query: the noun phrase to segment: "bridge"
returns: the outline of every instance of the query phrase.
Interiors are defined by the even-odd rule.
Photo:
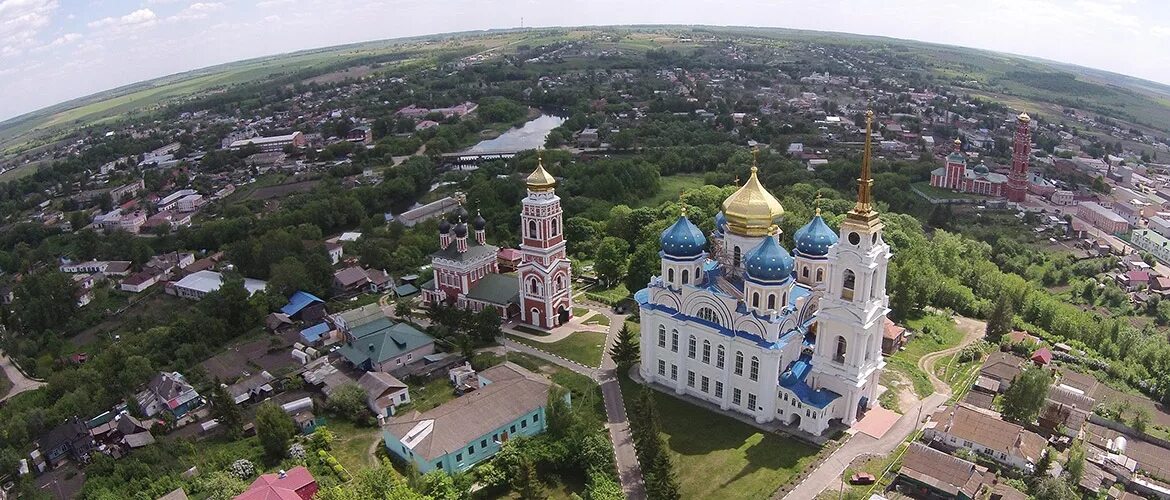
[[[439,155],[443,164],[468,165],[476,165],[485,161],[504,159],[511,159],[517,155],[520,151],[488,151],[479,153],[465,152],[447,153]]]

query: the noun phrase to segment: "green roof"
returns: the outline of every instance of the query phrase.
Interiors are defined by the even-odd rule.
[[[386,318],[381,318],[351,329],[349,333],[354,340],[345,344],[338,352],[349,361],[355,365],[363,365],[368,361],[372,364],[378,364],[419,348],[434,341],[431,337],[405,323],[394,323]]]
[[[509,274],[487,274],[472,287],[467,294],[467,298],[499,305],[506,305],[510,303],[518,303],[519,289],[519,281],[517,276]]]

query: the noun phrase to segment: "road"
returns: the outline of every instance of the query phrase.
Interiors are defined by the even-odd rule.
[[[45,385],[45,382],[32,379],[27,377],[20,371],[6,354],[0,352],[0,368],[13,385],[11,389],[0,401],[6,400],[18,394],[39,388]]]
[[[924,415],[946,402],[951,395],[951,387],[934,376],[933,367],[935,362],[975,342],[981,338],[985,328],[985,323],[967,318],[958,318],[957,325],[966,334],[957,346],[922,356],[917,366],[926,373],[934,386],[935,392],[915,405],[907,409],[901,418],[879,439],[860,433],[854,435],[823,462],[794,489],[782,498],[790,500],[812,500],[830,485],[839,485],[843,474],[853,461],[859,457],[870,455],[884,455],[893,451],[912,433],[916,431]]]

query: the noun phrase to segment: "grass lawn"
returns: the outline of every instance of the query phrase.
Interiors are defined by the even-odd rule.
[[[446,378],[441,378],[429,382],[421,386],[410,384],[410,407],[419,411],[424,412],[440,405],[456,397],[454,389]],[[403,407],[399,409],[400,411],[408,408]]]
[[[902,350],[887,358],[887,366],[912,383],[916,394],[920,397],[930,396],[934,390],[927,375],[917,367],[918,361],[927,354],[955,346],[962,340],[963,334],[956,326],[951,318],[937,314],[927,313],[927,314],[907,320],[904,325],[915,333]],[[946,360],[940,360],[936,366],[945,366]]]
[[[668,395],[655,391],[655,400],[660,417],[662,434],[673,456],[682,498],[767,498],[816,458],[817,448],[774,434],[766,433],[732,418],[709,411]],[[628,400],[641,389],[634,381],[621,377],[623,396]]]
[[[587,325],[594,325],[609,326],[610,322],[609,318],[603,314],[598,313],[587,319],[583,323]]]
[[[555,354],[590,367],[596,367],[600,365],[605,341],[605,334],[599,332],[580,331],[570,334],[564,339],[550,343],[545,343],[534,341],[516,336],[508,336],[513,340],[550,353]]]
[[[930,186],[928,180],[916,183],[912,183],[912,187],[916,189],[920,192],[936,200],[956,199],[969,200],[985,200],[990,198],[983,196],[967,193],[954,192],[950,190]]]
[[[619,284],[609,289],[591,289],[587,291],[586,296],[607,304],[614,304],[631,296],[631,294],[624,284]]]
[[[354,309],[378,302],[382,294],[374,294],[364,293],[355,297],[339,301],[335,300],[328,302],[328,311],[344,311]]]
[[[550,334],[548,331],[535,328],[525,325],[518,324],[511,327],[514,329],[521,332],[532,335],[537,336],[547,336]]]
[[[573,316],[578,317],[582,317],[587,315],[591,311],[587,308],[577,306],[572,308],[572,312]]]
[[[605,420],[604,405],[599,385],[591,379],[585,376],[551,363],[543,359],[523,353],[511,352],[507,356],[507,360],[534,372],[546,374],[557,384],[569,390],[571,394],[572,405],[582,404],[594,410],[594,415],[600,423]]]
[[[665,201],[678,199],[680,191],[697,188],[705,184],[703,174],[677,174],[670,176],[665,176],[660,178],[660,188],[657,194],[653,197],[645,198],[634,208],[643,207],[656,207]]]
[[[344,467],[352,473],[356,473],[360,469],[371,466],[371,460],[368,453],[371,444],[382,435],[378,427],[359,427],[349,422],[334,418],[329,420],[326,426],[336,437],[331,452]]]

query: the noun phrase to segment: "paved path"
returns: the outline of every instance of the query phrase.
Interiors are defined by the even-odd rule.
[[[18,394],[39,388],[45,385],[45,382],[34,380],[26,376],[18,369],[10,358],[5,353],[0,353],[0,368],[13,385],[11,389],[0,401],[6,400]]]
[[[870,455],[884,455],[893,451],[912,433],[916,431],[923,418],[928,416],[933,410],[947,401],[951,394],[950,386],[944,383],[934,375],[933,366],[937,360],[958,351],[981,338],[985,323],[967,318],[959,318],[956,323],[965,334],[963,340],[954,347],[931,353],[920,358],[918,365],[928,376],[935,388],[936,392],[907,409],[905,413],[880,440],[860,433],[854,435],[823,462],[803,481],[782,498],[792,500],[812,500],[828,487],[841,484],[843,474],[853,461],[859,457]]]
[[[518,342],[503,338],[503,345],[510,350],[526,353],[586,376],[598,382],[601,387],[606,413],[606,426],[613,444],[619,477],[623,491],[629,500],[644,500],[646,496],[642,473],[636,455],[617,376],[617,368],[609,353],[609,349],[616,340],[616,335],[624,324],[626,316],[613,314],[606,309],[598,307],[598,311],[610,319],[601,368],[591,368]]]

